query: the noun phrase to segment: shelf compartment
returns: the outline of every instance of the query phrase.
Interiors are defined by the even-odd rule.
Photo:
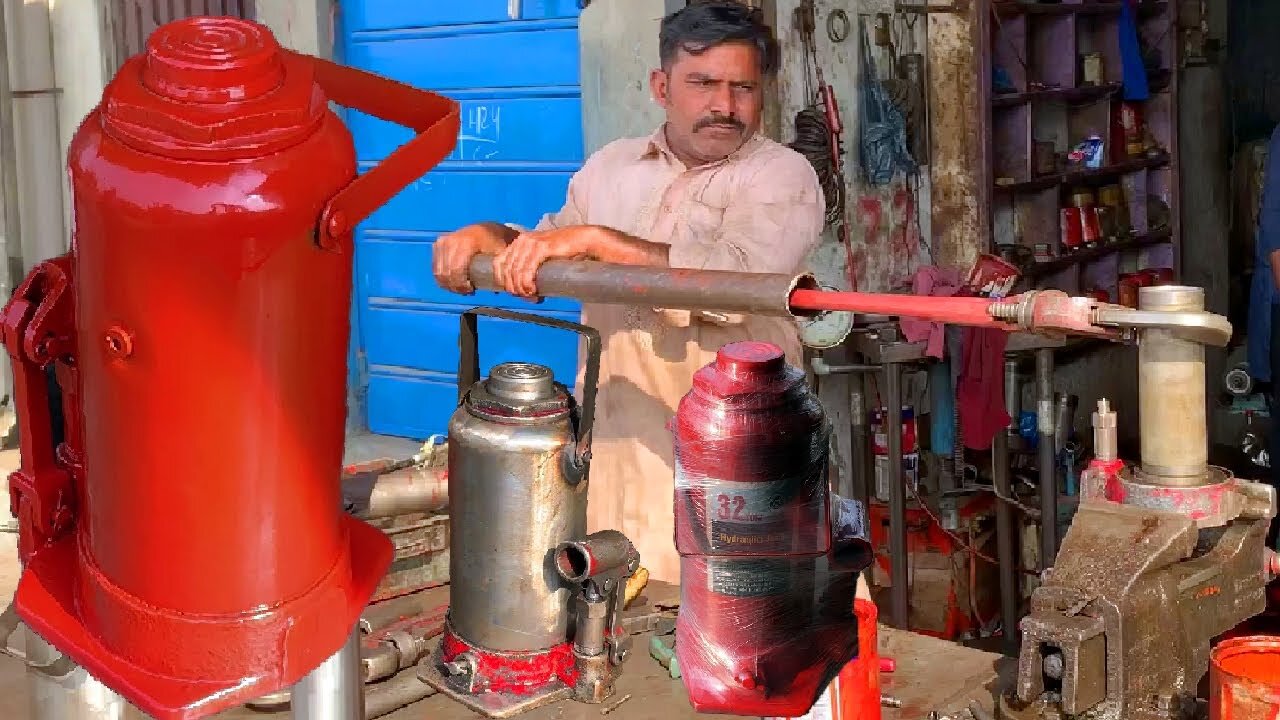
[[[1080,84],[1077,80],[1076,62],[1063,60],[1076,57],[1076,28],[1075,19],[1067,14],[1047,18],[1030,26],[1028,36],[1030,46],[1027,60],[1029,64],[1028,81],[1051,87],[1076,87]]]
[[[1020,182],[1001,184],[997,183],[994,189],[998,192],[1015,193],[1036,192],[1064,184],[1084,184],[1095,185],[1135,171],[1161,167],[1169,163],[1168,154],[1153,158],[1141,158],[1093,169],[1077,169]]]
[[[1141,235],[1092,248],[1082,250],[1047,261],[1037,263],[1030,273],[1031,277],[1039,279],[1085,263],[1095,262],[1102,258],[1126,251],[1139,249],[1162,244],[1168,244],[1172,233],[1167,227],[1157,232]]]

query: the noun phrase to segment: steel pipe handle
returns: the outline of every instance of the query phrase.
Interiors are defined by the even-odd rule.
[[[599,333],[596,329],[580,324],[519,312],[494,308],[477,307],[461,313],[459,342],[460,350],[458,377],[458,404],[462,405],[471,389],[480,378],[478,346],[478,316],[482,315],[495,318],[527,323],[577,333],[585,339],[587,352],[582,392],[582,401],[577,421],[574,458],[584,472],[590,459],[590,449],[599,376],[602,343]]]
[[[713,311],[774,316],[810,315],[817,313],[791,312],[790,301],[792,291],[798,289],[815,289],[819,286],[810,274],[790,275],[609,264],[590,261],[550,260],[540,266],[535,277],[539,295],[570,298],[589,303],[635,305],[677,309]],[[491,256],[476,255],[469,264],[469,279],[475,288],[503,292],[494,276]]]

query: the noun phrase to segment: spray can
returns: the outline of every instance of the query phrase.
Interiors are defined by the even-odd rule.
[[[883,408],[872,412],[871,422],[873,437],[873,449],[875,460],[875,496],[878,501],[888,503],[890,495],[890,489],[888,485],[888,451],[886,425],[887,410]],[[903,480],[908,489],[908,495],[918,492],[919,452],[916,421],[913,407],[905,404],[902,408],[902,444]]]

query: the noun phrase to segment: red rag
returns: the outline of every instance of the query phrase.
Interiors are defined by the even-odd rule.
[[[975,450],[989,450],[996,433],[1006,429],[1011,420],[1005,408],[1003,376],[1004,354],[1009,335],[1002,330],[990,328],[964,328],[961,351],[963,362],[957,385],[956,394],[962,436],[966,447]]]

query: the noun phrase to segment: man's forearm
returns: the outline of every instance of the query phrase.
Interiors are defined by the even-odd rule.
[[[588,256],[597,261],[617,264],[665,267],[669,266],[669,257],[670,245],[652,242],[604,226],[594,226],[587,252]]]

